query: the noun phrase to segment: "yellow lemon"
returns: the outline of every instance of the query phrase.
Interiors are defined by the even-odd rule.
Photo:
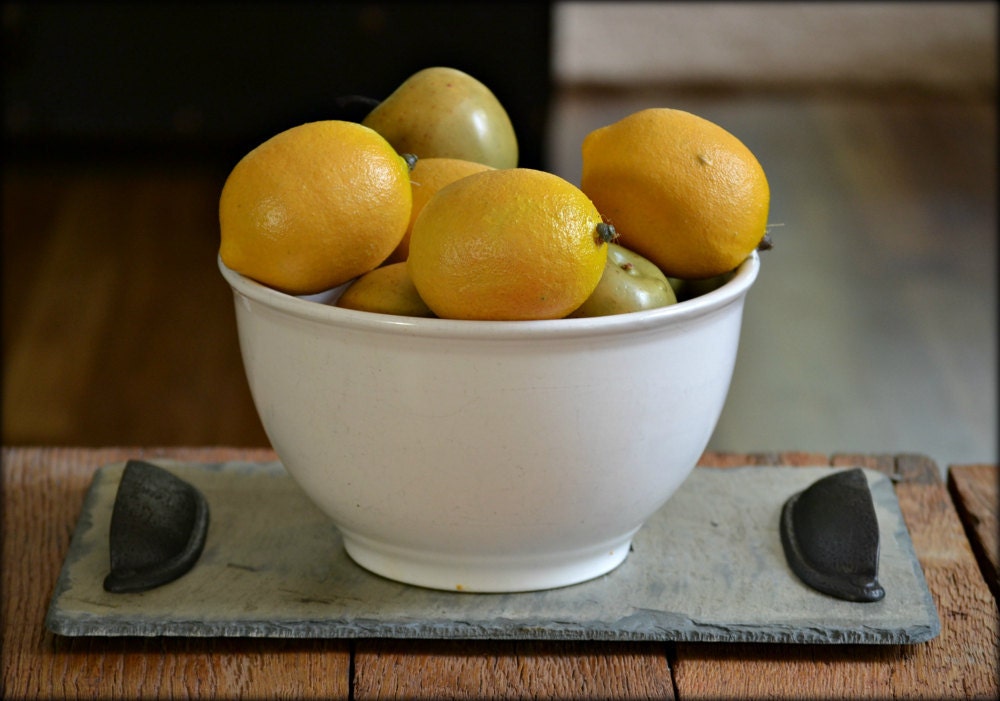
[[[398,246],[385,262],[390,263],[405,261],[409,253],[409,243],[413,222],[431,196],[444,186],[461,178],[491,168],[491,166],[476,162],[462,159],[433,157],[417,159],[410,172],[410,178],[412,190],[412,205],[409,226]]]
[[[668,276],[689,279],[708,278],[734,269],[758,246],[766,232],[770,200],[769,185],[759,161],[742,142],[719,125],[688,112],[665,108],[648,108],[587,134],[583,142],[581,187],[619,234],[618,243],[652,261]]]
[[[457,319],[518,320],[561,318],[580,306],[597,286],[607,259],[607,242],[613,235],[592,202],[579,188],[554,174],[527,168],[489,170],[470,175],[442,188],[427,202],[412,229],[407,267],[419,294],[438,317]]]
[[[266,285],[291,294],[311,294],[340,285],[378,266],[395,249],[407,229],[412,201],[408,163],[375,131],[357,123],[335,120],[306,123],[276,134],[245,155],[230,172],[220,196],[219,211],[221,240],[220,257],[229,268]]]
[[[430,317],[434,315],[420,297],[410,278],[405,261],[382,266],[370,271],[353,281],[344,291],[336,302],[336,306],[351,309],[378,313],[420,317]]]

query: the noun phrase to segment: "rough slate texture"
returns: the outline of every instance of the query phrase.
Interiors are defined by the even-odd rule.
[[[937,613],[916,558],[889,479],[880,473],[867,471],[881,531],[879,580],[888,592],[882,602],[848,603],[813,591],[794,576],[784,558],[777,527],[783,500],[830,472],[831,468],[752,467],[722,470],[696,469],[675,496],[638,532],[628,559],[617,570],[589,582],[548,591],[512,594],[481,594],[435,591],[401,584],[373,575],[353,563],[344,552],[336,527],[306,499],[279,463],[184,464],[156,461],[203,491],[212,508],[212,525],[199,563],[184,577],[154,590],[133,594],[110,594],[100,585],[109,569],[108,532],[112,505],[124,463],[105,466],[95,476],[48,612],[47,627],[59,635],[149,636],[345,637],[646,640],[821,643],[918,643],[935,637],[940,629]]]

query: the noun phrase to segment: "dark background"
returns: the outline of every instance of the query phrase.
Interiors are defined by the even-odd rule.
[[[7,2],[3,8],[4,142],[6,157],[16,159],[164,157],[214,159],[230,163],[276,132],[303,122],[338,117],[336,97],[350,94],[384,98],[412,73],[439,64],[465,70],[488,86],[507,109],[519,138],[522,167],[544,167],[543,139],[550,97],[550,3],[196,2],[125,3]]]

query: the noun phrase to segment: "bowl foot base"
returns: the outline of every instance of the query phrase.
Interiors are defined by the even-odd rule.
[[[442,553],[399,548],[353,534],[343,533],[345,550],[354,562],[373,573],[402,583],[440,590],[485,593],[510,593],[551,589],[580,583],[608,573],[624,562],[630,550],[633,533],[588,549],[542,555],[536,554],[529,557],[472,555],[466,556],[447,555]]]

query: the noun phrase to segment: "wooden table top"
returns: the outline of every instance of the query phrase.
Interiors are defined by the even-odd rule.
[[[376,639],[332,640],[144,638],[63,638],[45,630],[45,615],[93,474],[102,465],[131,458],[167,458],[197,462],[277,459],[271,450],[218,447],[168,448],[3,448],[2,697],[6,698],[293,698],[300,699],[581,698],[656,699],[759,698],[997,698],[1000,693],[996,662],[1000,636],[997,596],[997,468],[993,465],[951,465],[944,481],[936,464],[920,455],[831,455],[799,452],[758,454],[706,453],[700,463],[705,469],[746,465],[858,465],[893,474],[899,503],[941,620],[941,634],[929,642],[906,646],[804,645],[569,641],[433,641]]]

